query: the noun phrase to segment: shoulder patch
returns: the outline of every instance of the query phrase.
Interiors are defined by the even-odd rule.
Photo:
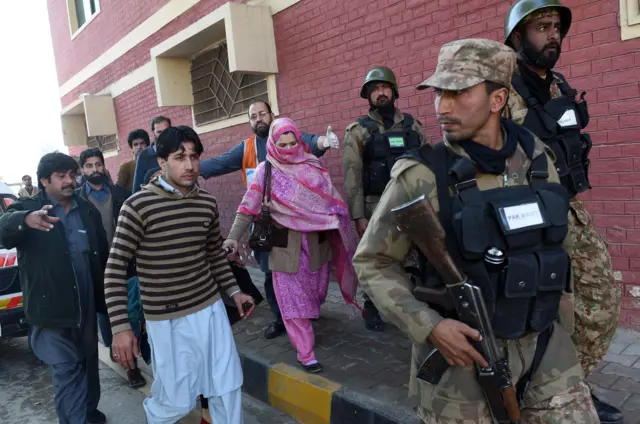
[[[354,128],[354,127],[359,126],[360,126],[359,122],[356,121],[347,126],[346,130],[347,132]]]

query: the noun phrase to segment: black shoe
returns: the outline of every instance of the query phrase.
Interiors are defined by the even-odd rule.
[[[307,372],[312,373],[319,373],[323,371],[323,369],[322,365],[318,362],[309,365],[305,365],[300,362],[299,361],[300,364]]]
[[[142,377],[141,371],[138,367],[134,369],[130,370],[127,371],[127,375],[130,389],[131,388],[137,388],[142,387],[146,385],[146,381],[143,376]]]
[[[622,424],[623,420],[623,415],[621,411],[615,407],[604,402],[600,400],[592,393],[591,395],[594,405],[599,417],[601,424]]]
[[[90,424],[105,424],[106,422],[106,416],[97,409],[87,414],[87,423]]]
[[[385,324],[379,314],[376,308],[365,308],[362,313],[362,315],[365,321],[365,325],[368,330],[373,331],[384,332]]]
[[[265,330],[264,335],[264,337],[269,340],[273,339],[281,335],[286,333],[286,330],[284,324],[276,323],[278,322],[274,322]]]

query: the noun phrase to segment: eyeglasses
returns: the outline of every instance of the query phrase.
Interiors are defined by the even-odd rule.
[[[263,111],[256,115],[254,114],[250,115],[250,120],[253,121],[257,121],[259,117],[261,119],[262,119],[269,115],[271,113]]]

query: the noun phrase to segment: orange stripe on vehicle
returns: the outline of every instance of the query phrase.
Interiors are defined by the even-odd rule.
[[[18,297],[11,298],[6,308],[9,309],[17,307],[22,305],[22,296],[18,296]]]

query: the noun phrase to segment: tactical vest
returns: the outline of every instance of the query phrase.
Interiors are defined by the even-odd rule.
[[[421,143],[419,134],[413,128],[414,119],[411,115],[404,113],[403,127],[402,131],[386,131],[382,134],[379,130],[378,123],[368,116],[361,117],[356,121],[371,134],[364,144],[363,166],[363,183],[364,195],[381,195],[390,179],[390,172],[398,157],[412,150],[419,148]]]
[[[557,318],[560,300],[564,291],[570,291],[570,259],[562,245],[568,230],[568,197],[562,185],[548,182],[547,157],[541,154],[533,160],[527,176],[530,185],[513,186],[480,191],[476,184],[476,167],[470,160],[453,155],[442,142],[434,147],[427,145],[406,156],[420,160],[435,173],[440,208],[439,217],[445,231],[447,249],[454,261],[473,283],[481,288],[496,337],[504,339],[517,339],[529,333],[545,330]],[[504,263],[498,270],[486,263],[485,254],[492,247],[504,252]],[[443,284],[433,269],[427,263],[421,279],[424,285],[437,288]],[[456,319],[455,311],[447,311],[431,305],[444,316]]]
[[[588,124],[589,118],[587,104],[584,99],[585,91],[581,95],[581,103],[576,102],[577,91],[570,87],[561,74],[554,73],[554,76],[562,81],[558,85],[562,96],[541,104],[532,94],[520,75],[515,75],[512,80],[512,84],[515,89],[523,98],[529,108],[523,126],[535,134],[553,150],[556,156],[556,166],[562,183],[571,197],[583,192],[590,188],[588,173],[590,161],[588,157],[592,144],[590,136],[586,133],[580,133]]]

